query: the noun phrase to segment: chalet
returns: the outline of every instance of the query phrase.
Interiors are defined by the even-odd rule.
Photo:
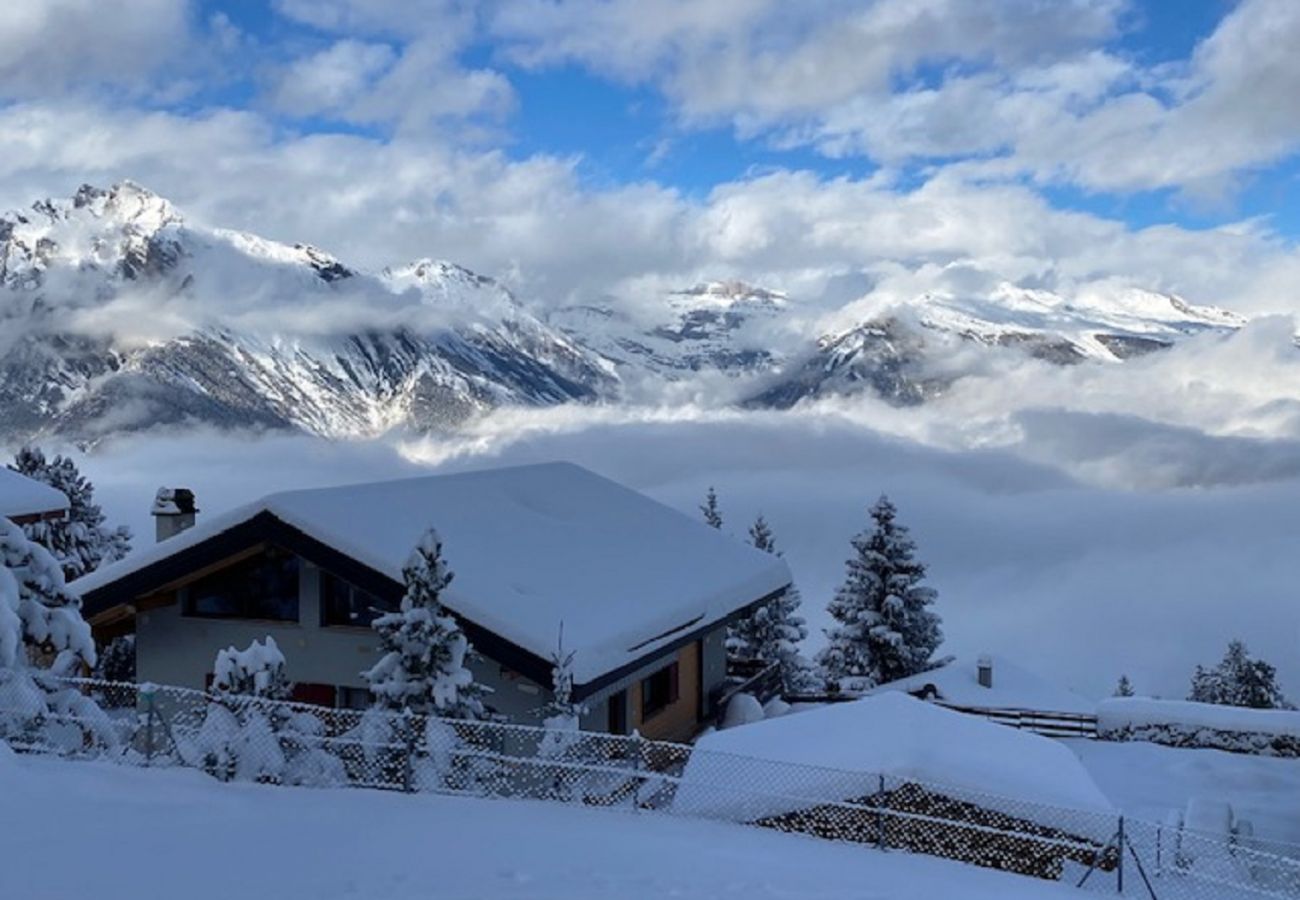
[[[910,677],[883,684],[871,690],[869,694],[903,692],[952,707],[975,712],[1007,712],[1028,711],[1083,716],[1096,716],[1096,702],[1024,668],[1008,658],[986,654],[975,657],[961,657],[953,659],[939,667]]]
[[[454,579],[442,598],[481,655],[474,676],[492,689],[489,705],[512,721],[535,722],[550,693],[552,657],[562,637],[564,650],[574,652],[574,695],[589,708],[583,728],[664,739],[688,740],[713,716],[726,680],[725,625],[785,591],[792,580],[785,564],[664,505],[574,464],[554,463],[275,494],[196,524],[193,496],[179,490],[160,497],[154,511],[160,518],[158,543],[72,583],[99,638],[134,632],[139,680],[203,688],[218,650],[272,634],[284,652],[301,700],[353,708],[370,701],[360,672],[372,664],[379,646],[370,624],[379,611],[395,608],[403,592],[401,568],[421,533],[436,526]],[[180,528],[167,517],[182,516]]]
[[[0,467],[0,517],[7,518],[19,525],[29,524],[37,521],[66,518],[69,508],[69,500],[61,491],[7,468]]]

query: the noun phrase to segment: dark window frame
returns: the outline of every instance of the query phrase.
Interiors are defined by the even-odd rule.
[[[265,551],[243,559],[196,579],[182,589],[183,598],[181,608],[183,617],[198,619],[259,621],[298,625],[301,621],[301,605],[302,563],[296,554],[272,546]],[[280,596],[273,598],[259,595],[258,589],[269,585],[278,585]],[[281,571],[267,574],[267,570],[278,565]],[[263,579],[265,584],[254,585],[254,579]],[[229,595],[238,588],[235,598]],[[224,608],[220,605],[224,598],[226,604]]]
[[[325,628],[349,628],[370,629],[374,619],[387,612],[397,611],[399,604],[368,591],[325,569],[319,569],[319,603],[320,627]],[[349,621],[341,621],[335,614],[340,607],[335,592],[345,591],[348,596],[347,607],[356,611],[359,602],[366,604],[362,608],[368,614],[359,616],[354,612]]]
[[[673,662],[641,679],[640,683],[641,697],[641,720],[645,721],[659,714],[672,706],[680,700],[680,675],[678,661]]]

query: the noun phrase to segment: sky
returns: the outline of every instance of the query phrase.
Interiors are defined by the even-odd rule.
[[[134,179],[170,198],[195,220],[323,246],[356,266],[376,268],[424,256],[450,259],[500,278],[539,304],[652,295],[708,278],[742,277],[810,299],[838,299],[843,286],[911,273],[908,290],[943,289],[948,268],[973,265],[995,279],[1074,293],[1095,282],[1116,280],[1250,312],[1295,312],[1300,63],[1290,51],[1300,37],[1300,6],[1287,0],[1002,0],[830,0],[805,4],[750,0],[12,0],[0,25],[0,207],[21,207],[46,195],[67,196],[80,184]]]

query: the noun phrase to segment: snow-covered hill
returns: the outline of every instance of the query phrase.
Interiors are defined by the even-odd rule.
[[[170,202],[131,182],[103,189],[83,185],[69,200],[45,200],[0,218],[0,442],[13,443],[47,434],[89,442],[119,432],[186,424],[301,430],[330,437],[364,437],[395,428],[450,429],[495,407],[662,397],[661,388],[685,384],[696,397],[784,408],[805,399],[867,391],[899,405],[922,403],[963,373],[951,363],[954,347],[982,346],[1061,364],[1117,361],[1161,349],[1193,334],[1230,332],[1244,320],[1224,310],[1191,306],[1179,298],[1130,288],[1093,289],[1072,297],[1005,284],[982,297],[928,293],[891,306],[864,299],[837,310],[818,309],[780,292],[737,281],[714,281],[648,298],[615,298],[535,313],[498,282],[453,264],[425,259],[373,273],[362,272],[321,249],[188,222]]]
[[[300,429],[333,437],[367,436],[395,426],[447,427],[497,405],[584,402],[613,394],[617,384],[611,365],[530,314],[498,283],[453,265],[424,260],[377,274],[360,273],[313,246],[280,244],[248,234],[191,225],[165,200],[130,182],[105,190],[84,186],[70,201],[44,201],[0,221],[0,440],[50,433],[86,440],[125,430],[184,423]]]

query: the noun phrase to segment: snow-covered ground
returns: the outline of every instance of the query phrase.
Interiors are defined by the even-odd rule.
[[[1268,841],[1280,841],[1298,845],[1288,855],[1300,855],[1300,760],[1230,753],[1216,750],[1173,748],[1149,743],[1074,740],[1066,741],[1110,800],[1129,815],[1160,822],[1170,810],[1184,810],[1189,800],[1221,800],[1230,803],[1238,817],[1252,822],[1256,838]]]
[[[738,826],[528,802],[403,795],[361,790],[319,790],[218,783],[195,771],[162,771],[14,756],[0,751],[0,898],[38,898],[241,900],[400,900],[410,898],[497,900],[643,898],[786,898],[840,900],[911,898],[1030,900],[1086,896],[1068,887],[936,859]]]

